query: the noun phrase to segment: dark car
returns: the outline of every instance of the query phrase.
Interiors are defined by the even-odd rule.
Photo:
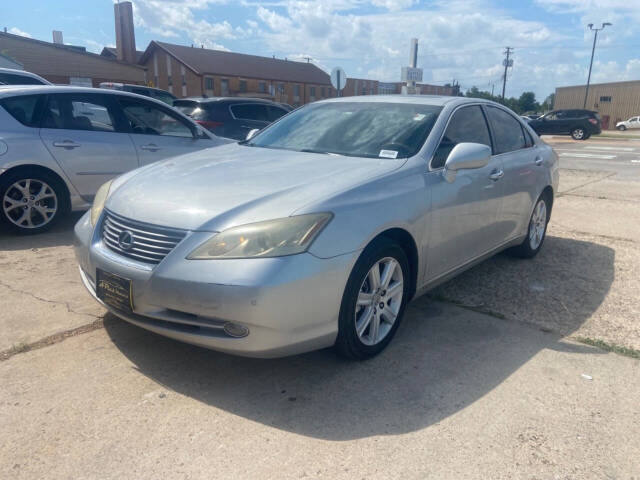
[[[174,95],[167,91],[161,89],[140,85],[109,82],[103,82],[99,84],[100,88],[112,89],[129,92],[145,96],[159,100],[171,106],[176,98]]]
[[[600,117],[597,112],[583,109],[568,109],[566,110],[556,110],[548,113],[538,119],[529,121],[529,126],[535,130],[538,135],[548,134],[565,135],[569,135],[576,140],[585,140],[592,135],[601,133],[601,122]]]
[[[218,136],[239,140],[245,140],[249,132],[254,129],[261,129],[288,113],[290,109],[279,103],[261,99],[230,97],[213,97],[209,98],[191,98],[176,100],[173,106]]]

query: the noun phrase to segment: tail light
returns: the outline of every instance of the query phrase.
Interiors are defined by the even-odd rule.
[[[594,118],[589,118],[588,121],[594,125],[597,125],[598,124],[598,120]]]
[[[214,129],[223,125],[223,122],[211,121],[198,120],[195,122],[210,130]]]

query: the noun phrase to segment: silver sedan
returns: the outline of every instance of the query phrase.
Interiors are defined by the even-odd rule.
[[[362,359],[378,354],[389,344],[400,324],[409,300],[505,248],[515,255],[531,259],[542,247],[558,181],[557,155],[517,115],[500,105],[488,101],[453,97],[409,96],[347,97],[317,102],[295,110],[248,140],[171,159],[130,172],[100,187],[92,209],[76,224],[76,253],[83,282],[91,294],[114,314],[136,325],[172,338],[229,353],[260,357],[282,356],[332,346],[351,358]]]

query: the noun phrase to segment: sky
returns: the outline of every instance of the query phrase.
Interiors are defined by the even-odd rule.
[[[409,63],[410,38],[419,38],[418,66],[424,69],[423,82],[443,85],[457,80],[463,91],[473,86],[500,94],[502,85],[504,47],[513,46],[513,68],[508,72],[506,95],[518,97],[523,91],[534,91],[540,101],[560,86],[586,83],[593,36],[587,24],[613,23],[599,34],[592,75],[592,82],[618,81],[640,79],[640,0],[273,0],[133,0],[136,41],[138,50],[144,50],[151,40],[229,50],[237,52],[306,61],[306,57],[329,73],[334,66],[341,66],[350,77],[367,78],[383,81],[399,81],[401,68]],[[0,28],[6,27],[10,32],[50,41],[54,29],[63,31],[65,43],[85,46],[89,51],[100,52],[104,46],[115,46],[113,0],[63,0],[49,1],[21,0],[3,5]]]

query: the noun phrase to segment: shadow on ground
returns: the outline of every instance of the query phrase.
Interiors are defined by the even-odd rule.
[[[19,234],[9,230],[4,225],[0,225],[0,251],[23,250],[53,247],[73,244],[74,227],[76,223],[85,212],[74,212],[61,219],[52,226],[50,230],[40,234],[29,235]]]
[[[440,421],[479,399],[501,383],[541,350],[547,348],[571,352],[600,353],[596,349],[560,341],[562,336],[506,321],[422,297],[411,304],[398,334],[387,350],[374,359],[364,362],[348,362],[327,350],[282,359],[262,360],[235,357],[194,347],[152,334],[108,315],[104,326],[115,344],[134,364],[139,371],[165,387],[231,413],[277,428],[316,438],[342,440],[415,431]],[[607,247],[580,241],[551,237],[545,247],[549,257],[573,251],[569,268],[587,275],[582,281],[589,283],[589,296],[585,298],[582,283],[565,282],[563,294],[574,297],[585,307],[567,320],[567,328],[575,330],[605,298],[613,278],[613,251]],[[500,256],[486,262],[501,265],[496,274],[503,288],[518,290],[530,275],[556,275],[553,262],[546,262],[543,257],[530,261],[505,260]],[[500,275],[511,280],[505,283]]]

